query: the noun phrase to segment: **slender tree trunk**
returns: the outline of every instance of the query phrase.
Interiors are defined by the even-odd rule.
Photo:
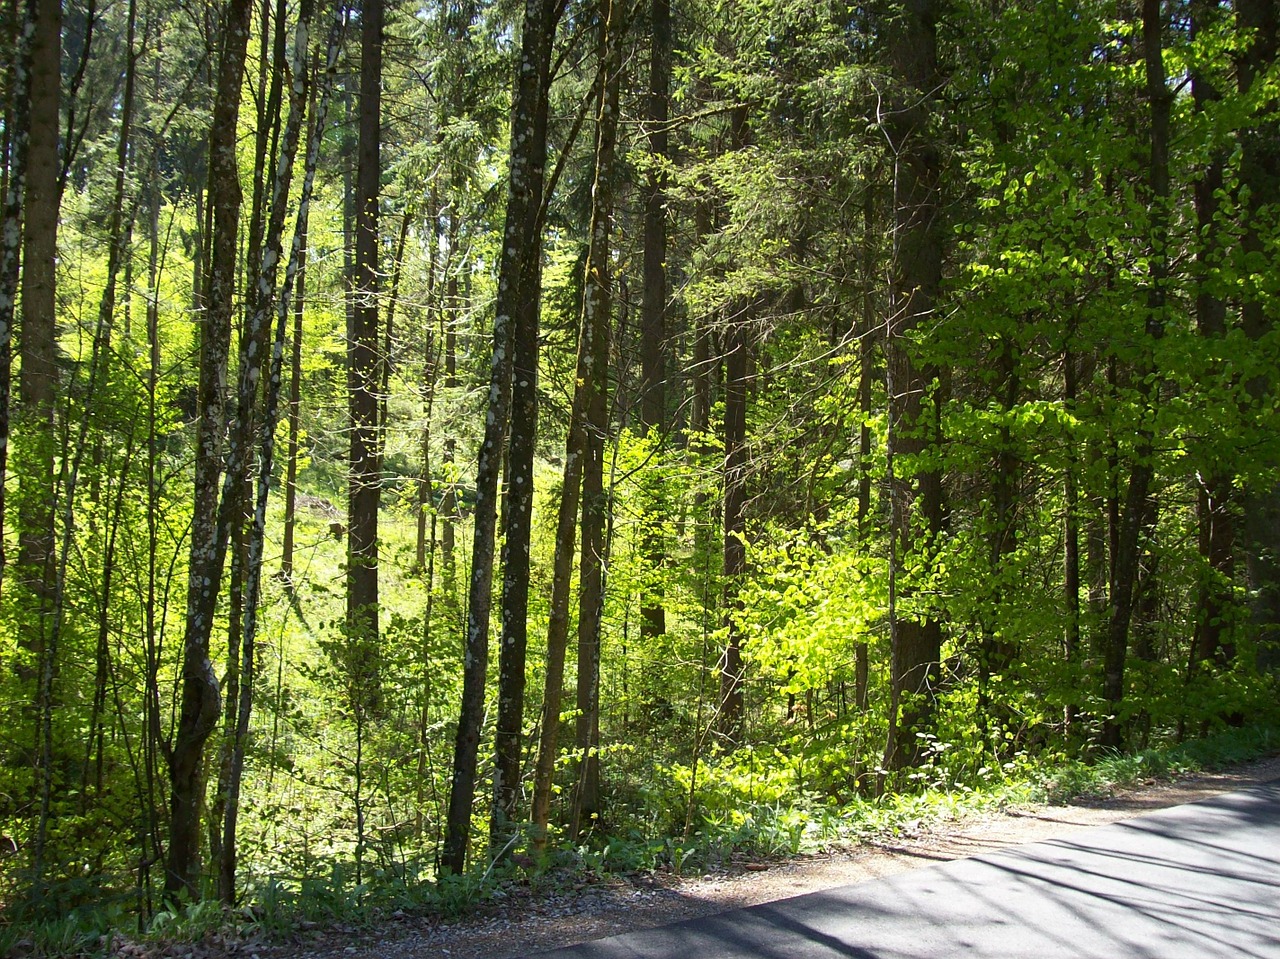
[[[1263,644],[1262,662],[1273,664],[1280,660],[1280,488],[1273,479],[1258,479],[1248,484],[1243,498],[1244,514],[1250,519],[1241,536],[1249,588],[1253,598],[1252,618]],[[1280,124],[1276,118],[1276,100],[1273,87],[1269,97],[1258,97],[1257,116],[1240,134],[1240,181],[1247,191],[1244,207],[1244,228],[1239,252],[1247,260],[1268,264],[1268,225],[1280,200]],[[1237,75],[1241,94],[1257,94],[1256,86],[1275,66],[1280,44],[1280,13],[1274,0],[1241,0],[1235,4],[1238,24],[1250,32],[1251,42],[1237,57]],[[1247,264],[1240,272],[1252,275],[1242,305],[1242,326],[1248,339],[1257,342],[1275,332],[1274,314],[1268,305],[1267,283]],[[1272,375],[1256,377],[1246,384],[1250,396],[1259,411],[1273,400],[1279,385],[1273,370]]]
[[[119,108],[120,122],[117,145],[115,175],[107,227],[109,248],[105,285],[100,299],[96,338],[103,354],[107,352],[116,309],[118,277],[123,265],[125,272],[126,307],[130,287],[128,270],[131,223],[125,220],[125,187],[130,158],[134,146],[131,141],[137,61],[135,46],[137,11],[136,0],[129,0],[126,17],[126,53],[124,82]],[[109,669],[109,636],[111,585],[114,574],[116,540],[122,506],[121,493],[128,485],[128,468],[132,460],[133,449],[131,433],[122,472],[102,567],[102,601],[98,616],[97,673],[94,713],[100,714],[105,704],[106,680]],[[99,733],[99,771],[102,763],[101,738]],[[95,457],[101,457],[100,443],[95,449]],[[101,792],[101,772],[99,772],[97,792]],[[102,471],[94,470],[95,479]]]
[[[1003,673],[1015,659],[1016,646],[998,634],[1000,612],[1005,603],[1005,590],[1010,586],[1008,564],[1019,546],[1016,518],[1020,464],[1013,446],[1013,437],[1009,422],[1021,390],[1014,344],[1010,336],[1002,336],[996,365],[999,377],[1001,425],[997,431],[995,456],[992,463],[991,496],[992,526],[988,548],[988,568],[992,592],[989,597],[978,667],[978,699],[979,723],[985,739],[999,753],[1006,743],[1004,731],[1011,718],[1007,707],[993,700],[991,693],[992,678]],[[989,729],[993,720],[997,729]]]
[[[415,570],[425,576],[428,570],[428,552],[434,557],[434,544],[435,512],[433,498],[434,480],[431,465],[432,418],[438,373],[438,361],[435,343],[428,332],[423,372],[423,424],[420,441],[421,457],[421,470],[418,481],[417,532]],[[431,578],[426,578],[429,600],[434,586]]]
[[[0,583],[3,577],[7,558],[4,542],[5,482],[9,452],[13,335],[15,311],[18,296],[23,228],[23,206],[26,190],[31,115],[32,43],[39,14],[38,0],[25,0],[16,7],[15,32],[9,78],[11,100],[7,111],[6,138],[8,142],[4,204],[0,226]]]
[[[722,427],[723,459],[721,466],[722,490],[722,526],[721,559],[722,586],[721,607],[726,639],[718,661],[719,695],[714,727],[730,749],[742,744],[744,721],[742,638],[738,624],[740,579],[746,574],[745,521],[747,467],[746,420],[750,358],[748,328],[755,320],[755,304],[737,303],[726,318],[721,336],[720,362],[724,373],[724,406]],[[741,105],[733,111],[730,120],[730,138],[733,149],[740,150],[748,145],[750,138],[747,108]]]
[[[60,190],[58,180],[61,73],[61,0],[38,0],[35,11],[30,78],[30,111],[23,232],[20,403],[23,463],[17,471],[19,483],[19,560],[24,576],[38,605],[36,630],[39,634],[49,601],[54,569],[54,414],[56,390],[56,259]]]
[[[1228,622],[1235,576],[1235,531],[1232,513],[1235,498],[1230,472],[1219,456],[1211,452],[1203,473],[1198,476],[1197,514],[1199,551],[1205,566],[1197,600],[1196,628],[1191,650],[1188,680],[1196,673],[1198,664],[1206,661],[1224,665],[1235,656]],[[1199,284],[1195,301],[1197,332],[1206,339],[1220,341],[1226,334],[1226,301],[1210,292],[1211,272],[1224,253],[1214,238],[1218,235],[1219,191],[1223,188],[1225,158],[1221,149],[1213,148],[1204,171],[1195,184],[1195,209],[1199,240],[1196,257]],[[1191,78],[1193,99],[1198,111],[1203,112],[1221,96],[1202,73],[1194,71]],[[1193,32],[1200,34],[1221,6],[1214,0],[1195,0],[1192,6]],[[1220,377],[1227,372],[1219,369],[1214,373]]]
[[[1168,264],[1166,227],[1169,220],[1169,122],[1173,97],[1167,87],[1163,63],[1162,16],[1160,0],[1144,0],[1142,7],[1142,30],[1150,119],[1150,154],[1148,174],[1152,254],[1150,260],[1145,330],[1148,343],[1143,374],[1145,412],[1153,411],[1157,398],[1157,371],[1153,347],[1164,334]],[[1103,694],[1108,712],[1100,738],[1101,745],[1118,750],[1124,743],[1124,732],[1121,717],[1125,688],[1124,680],[1140,557],[1142,534],[1149,521],[1148,495],[1154,474],[1154,437],[1152,427],[1146,424],[1140,429],[1119,528],[1111,584],[1111,605],[1103,660],[1104,672]]]
[[[511,849],[519,816],[520,782],[528,626],[528,601],[531,555],[537,416],[539,302],[525,299],[517,312],[513,341],[513,377],[510,431],[504,487],[504,536],[501,559],[503,571],[497,713],[495,730],[494,795],[490,823],[490,854],[497,859]],[[541,258],[529,265],[529,283],[535,288],[541,287]]]
[[[725,328],[723,348],[725,373],[723,439],[724,447],[723,482],[723,565],[724,589],[723,606],[727,636],[720,664],[720,690],[718,728],[726,745],[732,748],[743,744],[744,720],[742,637],[738,622],[741,606],[738,595],[742,579],[747,572],[745,537],[747,462],[746,428],[749,364],[748,326],[755,320],[753,307],[741,307],[728,321]]]
[[[405,248],[412,221],[411,211],[407,208],[401,215],[400,226],[392,262],[390,291],[386,301],[386,310],[380,371],[379,404],[378,422],[379,426],[378,450],[385,450],[388,426],[388,407],[396,347],[395,312],[398,305],[399,291]]]
[[[712,475],[711,412],[720,365],[720,351],[716,349],[713,318],[708,312],[695,316],[693,323],[693,362],[690,404],[690,434],[689,451],[695,472],[701,475]],[[698,578],[698,627],[704,641],[700,663],[694,763],[695,773],[701,747],[710,730],[704,730],[702,715],[708,678],[706,674],[708,663],[707,645],[714,621],[716,601],[713,594],[716,571],[713,555],[716,548],[714,525],[711,521],[710,495],[706,485],[700,484],[695,488],[692,514],[695,523],[693,541],[695,563],[700,572]],[[699,202],[695,208],[695,235],[700,244],[712,231],[714,223],[710,202]],[[691,791],[686,813],[686,833],[691,828],[695,794]]]
[[[236,242],[242,194],[235,154],[238,114],[252,5],[246,0],[228,0],[225,16],[225,40],[219,65],[209,152],[209,195],[213,221],[201,337],[197,440],[186,630],[184,637],[181,702],[178,727],[168,754],[170,781],[170,833],[164,895],[173,900],[182,891],[194,900],[200,896],[200,820],[203,795],[204,747],[220,716],[220,691],[210,658],[210,642],[226,544],[219,541],[218,502],[225,420],[224,399],[236,266]]]
[[[159,842],[150,843],[149,838],[158,836],[160,818],[156,806],[160,754],[163,747],[161,736],[161,710],[158,678],[161,646],[157,614],[161,480],[160,475],[160,438],[158,418],[158,394],[161,363],[159,320],[160,275],[159,213],[162,200],[158,150],[152,156],[151,213],[151,230],[148,268],[147,341],[149,360],[146,373],[147,443],[146,529],[147,533],[145,603],[143,612],[145,669],[143,683],[145,730],[143,736],[143,776],[146,784],[142,823],[139,829],[138,899],[146,898],[145,914],[151,912],[151,869],[162,853]]]
[[[19,483],[18,520],[19,559],[23,579],[36,603],[32,648],[40,649],[50,602],[54,565],[54,415],[56,388],[56,257],[60,192],[58,180],[59,161],[60,71],[62,14],[60,0],[37,0],[32,18],[30,108],[25,189],[21,301],[19,415],[15,425],[20,441],[17,453],[22,459],[15,469]]]
[[[116,557],[121,520],[124,510],[124,494],[130,487],[129,474],[134,454],[134,435],[130,430],[112,505],[101,569],[101,594],[97,615],[94,693],[81,781],[81,815],[90,809],[90,797],[96,802],[101,802],[104,786],[104,739],[106,723],[102,721],[105,713],[109,681],[112,667],[110,652],[112,597],[117,566]]]
[[[269,323],[253,321],[271,307],[263,302],[264,291],[258,277],[262,270],[264,234],[270,229],[266,207],[270,182],[279,143],[286,42],[286,0],[275,0],[274,25],[271,2],[263,2],[260,10],[258,72],[256,87],[256,124],[247,248],[244,261],[249,277],[244,294],[242,312],[245,319],[239,351],[242,357],[255,357],[257,369],[265,352]],[[239,645],[243,627],[244,581],[247,561],[245,537],[250,518],[251,485],[249,441],[257,414],[258,381],[250,383],[246,401],[243,381],[231,414],[232,421],[219,523],[229,525],[230,555],[228,610],[228,649],[224,696],[224,735],[219,766],[218,789],[209,815],[210,859],[222,860],[221,835],[226,807],[226,781],[232,756],[241,668]]]
[[[300,213],[283,294],[277,299],[277,268],[283,252],[283,227],[294,161],[304,126],[309,79],[309,33],[314,5],[313,0],[302,0],[291,65],[293,78],[289,115],[273,181],[271,215],[263,242],[256,306],[245,333],[245,342],[266,341],[263,331],[270,331],[271,310],[276,310],[278,329],[267,380],[262,421],[262,452],[259,458],[255,510],[246,544],[244,602],[239,639],[240,676],[227,782],[224,789],[226,805],[219,859],[219,896],[224,903],[234,904],[237,863],[237,830],[240,793],[256,675],[257,612],[264,544],[266,499],[270,483],[286,321],[289,315],[291,287],[296,280],[306,233],[305,213]],[[241,356],[241,402],[250,401],[262,371],[263,351]],[[315,144],[309,144],[301,208],[305,211],[314,175]],[[335,23],[329,47],[329,55],[335,60],[340,27]],[[254,437],[251,430],[241,429],[235,443],[250,446]],[[235,481],[228,473],[228,487]],[[322,117],[316,131],[322,132]]]
[[[378,419],[381,362],[379,336],[379,233],[382,43],[384,0],[365,0],[361,9],[361,59],[358,161],[356,192],[355,282],[353,292],[352,326],[348,342],[348,377],[350,426],[347,591],[348,665],[356,695],[355,708],[376,713],[380,703],[379,636],[378,517],[381,483]]]
[[[302,367],[301,363],[306,299],[306,267],[308,246],[305,221],[299,220],[299,227],[303,232],[294,239],[297,251],[296,290],[293,307],[293,325],[290,346],[290,364],[288,410],[288,436],[281,571],[281,576],[289,590],[293,590],[293,564],[296,529],[297,479],[298,470]],[[309,127],[307,135],[307,163],[316,137],[317,86],[324,86],[327,95],[331,95],[332,78],[327,71],[321,83],[312,85],[309,111]]]
[[[445,870],[461,874],[466,860],[483,714],[497,513],[497,487],[511,406],[512,357],[517,319],[537,313],[524,305],[540,301],[540,291],[531,285],[541,254],[539,213],[543,194],[551,49],[560,7],[550,0],[526,0],[520,59],[512,115],[508,202],[502,251],[499,257],[492,360],[485,430],[477,464],[474,533],[461,710],[454,753],[453,774],[442,861]]]
[[[611,317],[614,297],[611,263],[611,246],[615,193],[615,159],[621,79],[622,14],[613,0],[601,0],[598,55],[600,70],[596,131],[592,213],[587,269],[584,279],[583,331],[589,331],[589,370],[583,389],[584,436],[578,620],[576,749],[578,753],[577,780],[573,798],[571,834],[577,836],[593,828],[601,810],[599,749],[601,630],[604,595],[607,499],[604,483],[604,453],[609,426],[608,377]]]
[[[579,330],[575,383],[564,464],[561,496],[558,509],[547,640],[545,681],[539,745],[535,769],[531,818],[533,825],[533,848],[541,853],[546,846],[564,687],[564,669],[568,644],[570,600],[582,483],[583,460],[586,452],[585,387],[591,371],[591,343],[590,318],[584,309]]]
[[[872,185],[868,182],[863,200],[863,239],[861,255],[861,323],[858,328],[858,344],[859,366],[858,397],[860,419],[858,449],[857,523],[860,536],[867,538],[871,529],[872,447],[873,384],[875,373],[875,356],[876,328],[874,291],[876,282],[874,245],[875,239],[875,194]],[[861,712],[866,710],[868,705],[869,657],[868,642],[858,642],[855,648],[855,708]]]
[[[1075,443],[1069,448],[1064,477],[1064,565],[1063,580],[1065,619],[1063,639],[1064,659],[1070,669],[1078,663],[1081,637],[1080,578],[1081,560],[1079,518],[1079,495],[1076,483],[1078,460]],[[1068,347],[1064,351],[1064,401],[1068,415],[1075,415],[1078,397],[1079,366],[1075,352]],[[1075,720],[1077,704],[1073,700],[1065,705],[1064,722],[1070,734]]]
[[[301,241],[294,308],[292,336],[290,346],[291,355],[288,406],[288,436],[281,572],[281,576],[289,590],[293,589],[293,568],[296,528],[296,514],[301,396],[301,361],[305,311],[306,289],[305,285],[307,244],[305,235]]]
[[[874,377],[874,346],[877,323],[875,317],[873,289],[876,284],[874,246],[875,213],[874,192],[869,183],[865,189],[863,208],[863,241],[861,255],[861,323],[858,329],[859,366],[858,398],[860,415],[857,502],[857,521],[860,535],[867,536],[870,519],[872,482],[872,428],[870,420],[873,413],[872,392]]]
[[[459,294],[459,271],[471,269],[460,254],[460,212],[456,203],[448,207],[447,247],[448,260],[454,267],[445,271],[445,289],[442,303],[444,384],[450,402],[455,402],[460,384],[457,375],[457,332],[464,310]],[[456,525],[459,518],[458,501],[458,478],[455,467],[457,445],[455,431],[447,430],[442,445],[441,460],[446,479],[440,506],[442,522],[440,545],[446,615],[450,624],[456,623],[459,609],[456,551]],[[464,68],[471,55],[470,30],[477,14],[473,0],[465,0],[446,9],[445,28],[449,43],[462,52],[461,62]],[[447,109],[442,102],[442,127],[449,117],[464,115],[474,101],[467,88],[460,84],[451,85]],[[452,182],[450,196],[462,196],[462,182]],[[467,299],[470,291],[469,278],[466,283]]]
[[[927,733],[933,724],[935,692],[939,678],[942,634],[940,620],[929,611],[909,609],[918,594],[916,583],[902,578],[905,557],[916,555],[929,567],[943,517],[942,482],[937,470],[917,466],[914,475],[899,475],[895,469],[901,456],[914,457],[940,442],[934,404],[925,401],[938,382],[938,370],[918,364],[910,348],[911,334],[934,315],[942,273],[944,227],[939,190],[943,165],[939,148],[929,138],[928,119],[938,94],[936,21],[940,6],[932,0],[909,0],[898,23],[891,27],[889,58],[903,87],[901,104],[892,114],[887,131],[895,152],[895,215],[890,317],[886,325],[885,351],[888,367],[888,438],[891,558],[890,583],[891,697],[884,767],[890,771],[915,766],[923,760],[920,733]]]
[[[276,0],[273,14],[270,0],[264,0],[261,8],[258,89],[258,115],[255,134],[252,189],[246,262],[253,271],[262,261],[262,248],[268,227],[265,207],[270,198],[267,187],[273,186],[274,159],[279,156],[279,140],[281,128],[287,40],[287,0]],[[250,315],[261,306],[262,291],[256,281],[246,288],[245,313]],[[261,352],[265,349],[268,330],[259,330],[256,349]],[[246,476],[244,490],[251,488]]]
[[[429,514],[434,515],[431,479],[429,475],[431,424],[429,412],[433,397],[435,383],[439,376],[438,363],[433,358],[433,348],[428,341],[423,367],[424,406],[428,408],[420,443],[423,471],[418,484],[417,534],[415,570],[421,571],[426,569],[428,521]],[[437,296],[439,266],[438,259],[441,237],[441,220],[443,213],[440,205],[438,185],[433,179],[428,199],[429,219],[431,231],[428,243],[425,298],[429,310],[436,308],[443,327],[445,310],[442,298]],[[448,269],[449,252],[445,255],[444,270]]]
[[[448,610],[452,613],[455,608],[457,587],[455,554],[456,542],[455,524],[458,511],[457,483],[454,470],[456,458],[456,437],[451,429],[445,437],[442,446],[441,459],[446,476],[441,502],[440,513],[442,517],[441,544],[443,579]],[[457,374],[457,328],[462,312],[462,306],[460,302],[457,271],[466,266],[458,261],[446,276],[442,316],[444,327],[443,334],[444,386],[451,399],[460,385]],[[455,264],[458,236],[457,211],[450,214],[448,249],[450,253],[450,262]]]
[[[668,122],[671,76],[672,27],[669,0],[650,0],[651,21],[650,68],[648,102],[648,145],[651,165],[644,188],[643,265],[641,344],[642,379],[640,413],[640,430],[664,439],[668,426],[666,389],[667,203]],[[641,641],[652,657],[654,640],[667,632],[661,577],[666,553],[661,532],[664,511],[660,493],[642,518],[642,549],[647,569],[641,597]]]

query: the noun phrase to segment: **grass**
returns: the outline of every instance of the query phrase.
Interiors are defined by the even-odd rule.
[[[1104,755],[1091,761],[1059,761],[1047,766],[1021,765],[1007,771],[1001,779],[972,786],[931,787],[915,793],[890,794],[876,799],[859,799],[839,805],[808,801],[741,804],[732,817],[704,817],[701,827],[680,849],[680,868],[713,867],[735,855],[780,858],[903,835],[930,825],[1000,808],[1041,803],[1064,805],[1074,801],[1100,799],[1139,785],[1220,768],[1280,753],[1280,726],[1268,724],[1244,728],[1229,728],[1204,738],[1179,743],[1171,742],[1133,753]],[[659,857],[652,867],[677,867],[669,850],[665,864]]]
[[[1034,796],[1037,800],[1054,804],[1065,804],[1080,798],[1101,798],[1149,780],[1163,780],[1202,771],[1208,771],[1280,753],[1280,727],[1268,724],[1241,728],[1230,728],[1206,737],[1147,749],[1136,753],[1106,755],[1094,763],[1075,761],[1057,765],[1034,780]]]

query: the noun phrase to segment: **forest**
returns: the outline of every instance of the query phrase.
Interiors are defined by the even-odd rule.
[[[427,0],[9,0],[1,9],[0,296],[0,927],[58,921],[144,929],[203,908],[318,917],[412,904],[455,909],[502,877],[549,868],[680,868],[743,847],[785,852],[899,796],[976,794],[1056,768],[1280,721],[1280,4],[1274,0]]]

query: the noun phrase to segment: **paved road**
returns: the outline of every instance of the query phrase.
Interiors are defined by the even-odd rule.
[[[1131,959],[1280,958],[1280,785],[1279,781],[1044,842],[898,875],[540,954],[541,959],[943,959],[959,955],[976,959]]]

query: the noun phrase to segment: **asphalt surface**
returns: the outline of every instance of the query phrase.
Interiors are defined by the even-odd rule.
[[[1278,781],[1052,840],[900,874],[889,879],[866,882],[538,954],[540,959],[927,959],[962,956],[978,959],[1131,959],[1280,958],[1280,785]]]

